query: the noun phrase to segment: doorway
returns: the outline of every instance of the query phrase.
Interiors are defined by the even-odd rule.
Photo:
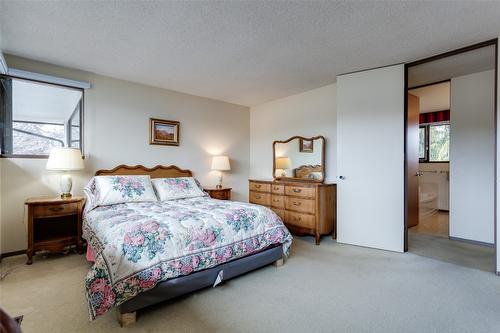
[[[405,148],[405,223],[404,230],[405,250],[444,261],[494,272],[495,263],[496,227],[496,110],[497,40],[495,39],[405,65],[405,105],[406,109]]]

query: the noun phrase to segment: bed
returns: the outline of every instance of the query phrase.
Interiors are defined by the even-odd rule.
[[[214,286],[223,281],[273,263],[277,266],[283,265],[293,239],[277,215],[266,207],[241,202],[217,200],[204,196],[159,202],[137,202],[98,206],[93,206],[90,192],[94,190],[92,181],[86,189],[88,199],[83,221],[83,235],[94,257],[94,262],[85,280],[85,285],[90,317],[94,319],[114,307],[118,308],[120,325],[127,326],[136,322],[136,312],[147,307],[205,287]],[[110,175],[114,176],[149,175],[152,179],[192,177],[192,172],[173,166],[157,166],[153,168],[121,165],[113,169],[96,171],[96,176]]]

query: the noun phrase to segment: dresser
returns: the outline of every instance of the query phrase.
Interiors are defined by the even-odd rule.
[[[300,235],[311,235],[315,237],[316,244],[320,245],[320,236],[332,234],[333,239],[336,239],[336,184],[317,183],[302,181],[257,180],[252,179],[249,182],[249,201],[252,203],[262,205],[270,208],[280,217],[291,232]]]

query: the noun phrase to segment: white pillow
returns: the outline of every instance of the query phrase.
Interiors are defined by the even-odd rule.
[[[195,179],[191,177],[179,177],[175,178],[159,178],[151,179],[155,190],[158,195],[160,201],[164,201],[187,198],[206,196],[206,194],[198,185]]]
[[[95,197],[97,205],[108,205],[132,202],[136,202],[157,201],[157,199],[152,186],[150,176],[146,175],[121,175],[117,176],[98,176],[94,177],[95,181]]]

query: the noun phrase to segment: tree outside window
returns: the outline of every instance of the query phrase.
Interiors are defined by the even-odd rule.
[[[450,127],[449,123],[440,123],[438,124],[428,124],[420,126],[419,131],[419,157],[421,162],[449,162]]]

